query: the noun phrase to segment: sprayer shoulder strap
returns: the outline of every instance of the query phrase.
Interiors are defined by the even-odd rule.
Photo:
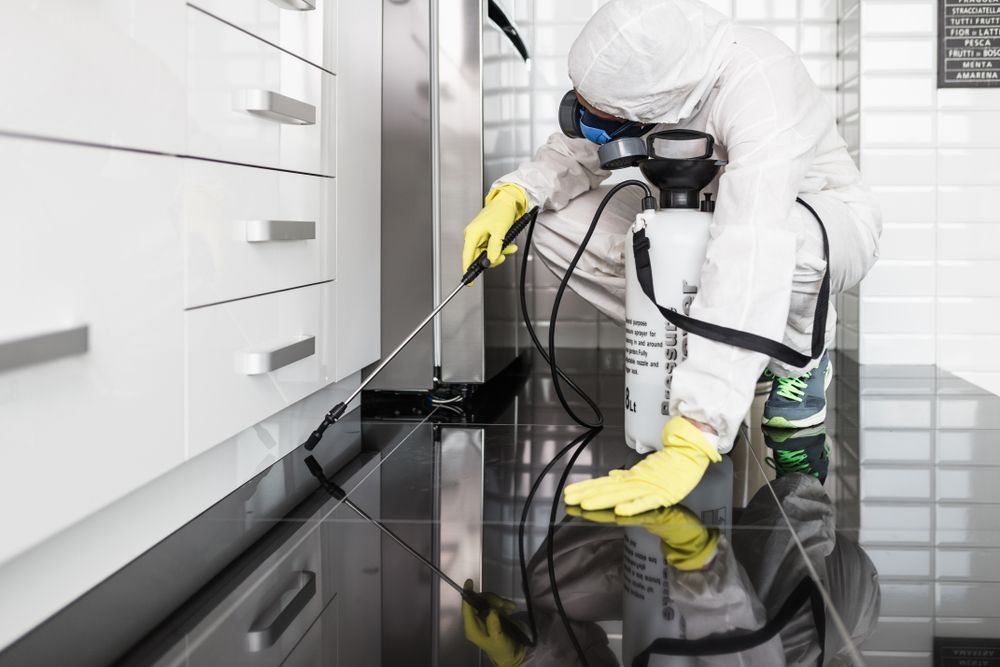
[[[811,356],[804,354],[780,342],[755,334],[725,327],[696,319],[664,307],[657,303],[654,289],[651,263],[649,253],[650,243],[643,228],[633,234],[633,250],[638,281],[644,293],[656,306],[666,320],[683,330],[710,340],[761,353],[794,367],[804,367],[813,359],[819,358],[825,350],[825,335],[830,293],[829,256],[829,244],[827,234],[821,219],[814,209],[800,197],[797,202],[806,208],[818,222],[822,234],[824,257],[826,264],[817,300],[813,324]]]

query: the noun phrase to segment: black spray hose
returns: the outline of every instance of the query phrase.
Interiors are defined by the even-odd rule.
[[[595,423],[591,424],[580,418],[571,410],[566,401],[559,381],[560,373],[556,363],[555,350],[555,326],[558,310],[563,296],[568,286],[570,278],[583,255],[590,240],[595,231],[604,210],[616,193],[629,186],[637,186],[643,189],[646,194],[643,204],[643,209],[655,208],[655,200],[648,185],[642,181],[631,179],[620,183],[611,188],[602,200],[576,253],[567,268],[566,274],[560,284],[555,297],[550,320],[549,335],[549,361],[554,389],[562,405],[572,419],[585,428],[594,428],[603,426],[603,414],[594,406],[598,418]],[[593,401],[588,398],[588,402],[594,405]]]
[[[576,634],[573,629],[571,620],[565,610],[559,593],[554,560],[554,542],[556,519],[560,498],[567,479],[577,459],[601,430],[601,427],[584,433],[583,438],[569,460],[561,476],[555,492],[551,508],[547,537],[547,551],[546,555],[550,585],[557,610],[566,632],[570,638],[581,664],[585,667],[589,667],[589,662]]]
[[[526,294],[527,259],[535,225],[533,220],[528,227],[525,243],[525,253],[521,263],[520,284],[520,301],[522,316],[528,333],[538,353],[550,368],[554,384],[558,382],[557,376],[563,380],[579,397],[583,399],[594,413],[594,424],[590,424],[575,414],[567,402],[560,388],[557,392],[557,396],[565,412],[577,423],[589,428],[596,428],[602,426],[604,421],[603,414],[596,402],[560,368],[552,362],[551,349],[553,337],[550,335],[550,348],[548,352],[538,338],[532,323],[527,303]],[[550,317],[550,334],[555,324],[559,304],[557,300],[553,305]],[[562,280],[560,285],[568,283],[568,278],[575,268],[575,264],[570,264]]]
[[[563,487],[577,458],[602,429],[604,424],[603,414],[596,402],[557,365],[555,354],[555,332],[559,306],[570,279],[585,251],[588,244],[607,205],[618,192],[628,186],[641,187],[645,194],[642,205],[643,210],[657,207],[648,184],[634,179],[616,184],[603,198],[578,249],[561,280],[550,315],[548,349],[543,346],[536,335],[527,306],[526,292],[527,258],[536,221],[534,217],[529,221],[520,275],[520,299],[522,315],[529,335],[537,351],[549,366],[555,392],[564,411],[578,424],[590,430],[575,439],[555,456],[536,478],[522,511],[518,534],[522,586],[534,646],[538,639],[537,629],[529,585],[524,545],[524,531],[531,505],[542,481],[557,461],[573,447],[578,446],[563,471],[560,482],[552,501],[548,534],[547,558],[550,583],[557,610],[582,665],[587,666],[588,662],[583,648],[573,630],[560,598],[555,575],[553,543],[555,520]],[[560,380],[566,383],[594,412],[594,421],[590,422],[578,416],[570,406],[562,390]]]
[[[537,628],[533,606],[530,601],[529,582],[526,560],[524,538],[525,529],[531,504],[542,483],[549,472],[562,457],[581,442],[581,440],[592,432],[596,434],[601,429],[596,429],[592,431],[588,431],[578,436],[558,452],[536,477],[523,508],[518,528],[519,558],[523,592],[526,598],[526,608],[532,636],[531,646],[536,645],[538,640]]]

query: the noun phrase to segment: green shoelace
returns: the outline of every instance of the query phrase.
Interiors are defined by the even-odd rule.
[[[798,378],[788,378],[778,377],[774,375],[769,371],[765,370],[764,376],[778,383],[777,395],[797,402],[801,402],[805,394],[806,382],[812,375],[811,371]]]
[[[819,471],[813,469],[810,464],[808,458],[808,453],[804,450],[774,450],[775,458],[768,457],[764,460],[780,476],[795,473],[801,473],[819,477]]]

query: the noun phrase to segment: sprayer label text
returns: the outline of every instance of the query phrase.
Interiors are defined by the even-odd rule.
[[[666,372],[664,378],[664,396],[661,406],[661,415],[668,415],[673,374],[674,369],[687,355],[687,345],[688,337],[686,332],[678,330],[676,326],[664,319],[664,360]],[[682,295],[681,310],[684,315],[689,315],[692,303],[698,290],[697,286],[690,285],[686,280],[682,280],[681,291]]]

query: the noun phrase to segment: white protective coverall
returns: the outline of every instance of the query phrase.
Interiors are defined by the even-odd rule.
[[[756,493],[733,529],[733,541],[720,537],[715,555],[704,570],[684,572],[668,567],[671,597],[684,621],[687,640],[718,634],[757,630],[777,615],[779,608],[809,571],[769,488],[763,487]],[[846,638],[836,627],[831,610],[827,610],[825,661],[827,665],[851,664],[848,644],[859,646],[874,630],[880,611],[881,597],[877,571],[867,554],[854,542],[836,531],[833,505],[817,478],[799,474],[779,478],[771,483],[779,501],[846,630]],[[623,619],[623,589],[624,529],[574,519],[560,527],[554,537],[554,564],[560,596],[574,632],[592,666],[615,667],[619,664],[598,621]],[[820,650],[811,609],[807,602],[772,639],[741,653],[703,656],[691,661],[699,666],[810,667],[816,665]],[[522,667],[564,667],[580,663],[556,609],[548,576],[545,543],[529,562],[529,581],[537,616],[539,644],[529,649]],[[526,627],[526,615],[516,616]]]
[[[716,138],[716,157],[730,161],[715,186],[717,201],[700,288],[690,312],[691,317],[772,338],[808,354],[817,295],[825,266],[819,228],[813,217],[794,201],[800,195],[816,209],[828,229],[832,294],[857,284],[876,260],[881,226],[879,209],[837,131],[830,104],[811,79],[799,58],[774,36],[758,29],[738,26],[697,0],[613,0],[591,17],[569,53],[569,74],[577,92],[594,107],[618,117],[657,125],[653,131],[678,128],[704,131]],[[611,174],[599,167],[596,144],[554,133],[532,159],[493,184],[514,183],[525,189],[531,206],[541,206],[534,248],[548,267],[561,276],[578,247],[607,188],[598,186]],[[705,422],[719,432],[719,450],[727,452],[752,401],[755,382],[769,361],[767,356],[691,335],[688,356],[674,371],[669,412]],[[569,286],[621,325],[624,320],[624,239],[642,198],[637,188],[627,188],[607,209]],[[800,376],[810,368],[791,368],[770,360],[770,369],[779,376]],[[832,344],[836,317],[831,305],[826,338]]]

